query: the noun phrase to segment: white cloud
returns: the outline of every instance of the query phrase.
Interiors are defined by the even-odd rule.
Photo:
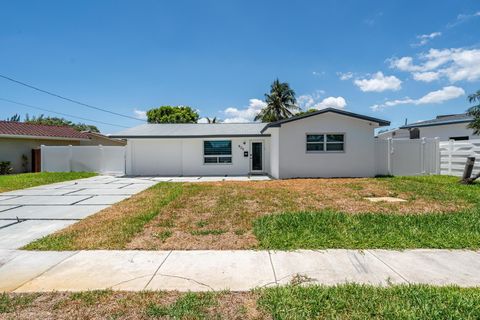
[[[413,73],[413,75],[414,79],[418,81],[429,82],[439,79],[440,75],[438,72],[434,72],[430,71],[428,72],[417,72]]]
[[[198,123],[202,123],[203,124],[208,123],[208,119],[205,117],[201,118],[196,122]]]
[[[419,64],[414,64],[412,57],[406,57],[390,59],[390,67],[403,71],[409,72],[413,72],[414,79],[422,81],[434,77],[438,79],[443,77],[448,79],[452,83],[459,81],[475,81],[480,79],[480,49],[453,48],[440,50],[436,49],[431,49],[426,53],[420,55],[419,60],[423,62]],[[436,75],[432,74],[417,74],[426,72],[433,72],[437,73]]]
[[[337,72],[337,77],[338,75],[339,79],[343,81],[351,79],[354,76],[352,72],[347,72],[345,73],[341,72]]]
[[[457,26],[458,25],[468,21],[469,20],[476,17],[480,17],[480,11],[470,14],[458,14],[456,19],[454,22],[447,24],[447,28],[452,28]]]
[[[426,44],[431,40],[442,35],[442,33],[440,32],[432,32],[434,33],[418,35],[416,37],[418,41],[417,43],[412,44],[412,46],[422,46]]]
[[[355,79],[354,84],[358,86],[362,92],[382,92],[388,90],[392,90],[396,91],[401,89],[401,85],[402,81],[394,76],[386,76],[380,71],[373,75],[370,79]]]
[[[326,73],[325,71],[317,72],[318,71],[313,71],[312,74],[313,75],[317,77],[321,77],[325,75]]]
[[[144,110],[133,109],[135,110],[133,112],[136,118],[144,120],[148,120],[147,119],[146,111]]]
[[[340,97],[328,97],[324,99],[320,102],[315,105],[316,110],[317,109],[332,108],[343,109],[347,105],[346,101],[343,97],[339,96]]]
[[[312,94],[301,95],[297,98],[297,102],[300,108],[304,110],[315,109],[333,108],[342,109],[347,105],[346,101],[342,96],[337,97],[333,97],[333,96],[322,99],[322,95],[326,92],[319,90]]]
[[[255,116],[260,112],[260,110],[266,106],[266,104],[264,101],[257,99],[250,99],[247,107],[243,109],[239,109],[234,107],[229,107],[222,112],[226,115],[224,122],[227,123],[241,123],[250,122],[254,121]]]
[[[448,86],[439,90],[430,92],[422,97],[418,99],[412,99],[407,97],[403,99],[400,99],[387,101],[382,104],[378,104],[371,106],[371,110],[376,111],[381,110],[390,107],[398,105],[409,104],[415,105],[434,104],[438,104],[450,100],[457,98],[465,94],[465,91],[461,88],[453,86]]]

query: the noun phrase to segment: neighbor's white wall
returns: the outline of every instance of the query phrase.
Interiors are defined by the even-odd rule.
[[[390,139],[388,138],[398,139],[402,138],[403,139],[408,139],[410,138],[410,134],[408,130],[406,129],[394,129],[396,130],[392,130],[385,132],[380,133],[377,135],[378,139]]]
[[[250,157],[244,157],[244,151],[250,152],[250,141],[264,141],[264,171],[269,173],[270,163],[270,142],[268,137],[256,138],[247,138],[227,138],[205,139],[201,138],[181,139],[128,139],[127,148],[127,174],[140,175],[161,175],[168,176],[183,175],[187,176],[204,175],[247,175],[250,171]],[[232,164],[203,164],[203,140],[232,140]]]
[[[374,133],[375,123],[333,113],[325,113],[300,120],[284,123],[279,129],[279,178],[308,177],[367,177],[375,175],[375,156]],[[306,153],[306,133],[345,133],[345,152],[339,153]]]
[[[467,127],[467,123],[456,123],[458,124],[453,124],[437,126],[423,127],[419,127],[420,133],[420,137],[431,138],[439,137],[441,141],[448,141],[450,137],[465,136],[469,136],[470,139],[479,139],[480,137],[479,135],[473,135],[473,130],[468,128]]]
[[[30,139],[8,138],[0,138],[0,161],[10,161],[14,171],[14,173],[20,173],[24,171],[22,167],[22,155],[26,155],[28,159],[27,171],[30,172],[31,170],[31,157],[32,149],[38,148],[42,145],[56,146],[67,145],[79,145],[78,141],[57,140],[41,139]]]

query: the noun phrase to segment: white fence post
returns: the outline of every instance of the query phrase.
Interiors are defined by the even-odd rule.
[[[388,175],[392,175],[392,171],[391,154],[393,153],[392,140],[393,139],[389,138],[387,140],[387,171]]]
[[[421,164],[420,170],[422,175],[426,174],[425,173],[425,157],[426,159],[424,152],[425,154],[425,147],[426,141],[424,137],[422,139],[421,137],[420,148],[420,166]]]
[[[440,174],[441,172],[441,163],[440,144],[439,137],[435,137],[434,139],[435,143],[435,149],[434,147],[435,157],[434,159],[435,163],[435,174]]]
[[[452,173],[452,157],[454,144],[454,140],[449,140],[448,151],[448,174],[451,175]]]
[[[44,165],[45,161],[44,162],[45,156],[44,157],[45,148],[44,150],[45,146],[45,145],[41,145],[40,148],[41,152],[40,150],[40,160],[41,168],[41,172],[44,172],[45,170],[45,163]]]
[[[98,145],[100,156],[100,168],[99,168],[101,173],[105,173],[107,167],[105,161],[104,149],[101,144]]]

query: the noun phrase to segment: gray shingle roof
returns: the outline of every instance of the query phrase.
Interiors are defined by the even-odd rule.
[[[174,138],[203,137],[214,137],[257,136],[269,136],[260,132],[265,127],[266,123],[218,123],[216,124],[145,124],[124,130],[118,133],[110,135],[110,137],[115,138]]]
[[[440,115],[438,116],[434,119],[408,124],[400,127],[402,129],[407,129],[411,128],[431,126],[444,125],[458,123],[468,123],[472,121],[473,121],[473,117],[469,116],[466,114],[454,114],[450,115]]]
[[[329,112],[331,112],[347,116],[364,120],[373,122],[378,123],[379,126],[386,126],[391,125],[389,121],[363,115],[333,108],[327,108],[312,112],[311,112],[285,119],[274,122],[268,123],[262,131],[262,132],[271,127],[280,127],[284,123],[290,122],[317,115]]]

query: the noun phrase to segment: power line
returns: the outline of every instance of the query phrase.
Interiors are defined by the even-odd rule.
[[[43,93],[59,98],[82,106],[101,111],[115,115],[139,121],[144,121],[146,120],[139,119],[132,116],[130,116],[122,114],[91,105],[72,99],[68,98],[52,92],[50,92],[17,80],[0,74],[1,79],[2,78],[10,81],[24,86]]]
[[[57,114],[65,116],[82,120],[90,122],[93,122],[106,125],[120,127],[125,128],[129,128],[129,127],[121,125],[113,124],[96,120],[94,120],[77,116],[72,115],[65,113],[55,111],[23,103],[3,98],[0,98],[1,101],[5,101],[6,102],[23,106],[34,109],[43,111]]]

